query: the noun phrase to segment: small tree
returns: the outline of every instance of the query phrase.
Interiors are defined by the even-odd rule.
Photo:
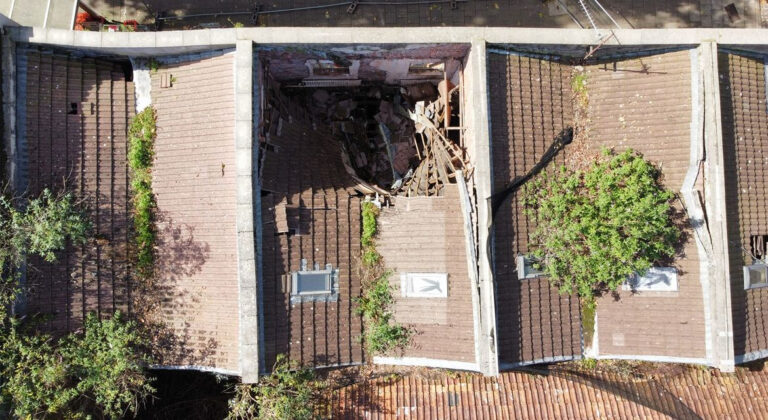
[[[49,262],[56,262],[56,252],[64,249],[67,240],[77,243],[83,243],[87,238],[91,225],[72,195],[68,193],[54,194],[46,188],[39,197],[31,199],[23,210],[17,209],[11,199],[3,194],[0,199],[0,323],[6,319],[6,309],[13,301],[18,291],[16,274],[25,261],[26,255],[32,254],[37,255]]]
[[[526,211],[536,229],[531,236],[530,246],[534,257],[541,265],[543,270],[562,293],[576,293],[592,303],[596,293],[615,289],[634,273],[647,271],[655,262],[674,255],[681,231],[672,223],[670,201],[675,195],[659,186],[659,170],[631,149],[616,155],[606,149],[602,156],[586,171],[569,171],[565,168],[550,174],[544,174],[526,186]]]
[[[55,346],[50,336],[43,334],[36,334],[24,331],[15,320],[11,326],[2,330],[3,335],[0,339],[0,400],[10,413],[19,418],[43,418],[63,411],[76,395],[78,391],[66,388],[68,380],[65,366],[55,350]]]
[[[0,337],[0,400],[19,418],[40,418],[45,417],[86,418],[93,414],[110,418],[123,418],[138,411],[139,406],[154,390],[151,385],[152,379],[146,376],[144,369],[149,360],[142,351],[146,341],[138,334],[135,323],[124,321],[118,312],[112,319],[100,321],[93,313],[87,317],[82,332],[72,333],[59,340],[20,325],[17,320],[13,320]]]
[[[322,397],[323,385],[316,379],[313,370],[306,368],[301,368],[297,364],[289,362],[285,355],[279,353],[271,375],[261,378],[259,384],[243,384],[236,386],[235,395],[229,402],[230,411],[227,418],[233,420],[247,419],[280,420],[308,420],[314,418],[316,404]]]
[[[93,411],[88,405],[94,405],[96,411],[113,418],[124,418],[128,413],[135,414],[143,402],[155,391],[151,384],[154,379],[147,377],[144,368],[152,362],[146,352],[148,340],[141,335],[135,322],[125,320],[119,311],[111,319],[100,320],[92,313],[87,316],[83,331],[68,335],[60,344],[60,353],[69,368],[68,373],[77,394],[82,396],[81,404],[86,411]]]

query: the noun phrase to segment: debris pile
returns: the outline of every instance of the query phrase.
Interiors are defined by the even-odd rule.
[[[409,196],[426,196],[439,195],[443,185],[455,182],[456,171],[465,170],[467,164],[463,150],[460,111],[460,88],[445,80],[437,86],[427,82],[400,88],[381,86],[360,87],[352,91],[345,89],[332,90],[318,89],[308,95],[307,104],[313,114],[328,123],[342,142],[345,163],[351,175],[392,194],[405,194]]]
[[[460,113],[451,111],[459,109],[457,105],[461,101],[454,100],[459,87],[451,85],[449,81],[445,80],[438,85],[439,97],[436,101],[428,103],[420,101],[415,104],[414,111],[410,113],[410,118],[414,121],[415,131],[413,139],[420,162],[409,177],[405,181],[400,191],[407,196],[428,196],[439,195],[443,186],[450,183],[455,183],[457,171],[461,171],[463,176],[467,175],[465,171],[469,166],[463,150],[462,127],[455,127],[451,125],[452,120],[456,120],[461,123]]]

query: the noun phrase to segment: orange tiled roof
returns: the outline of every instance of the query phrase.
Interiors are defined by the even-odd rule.
[[[679,375],[649,380],[630,380],[614,374],[583,373],[555,371],[540,375],[523,372],[505,372],[497,378],[486,378],[476,375],[427,379],[410,376],[394,380],[381,380],[352,385],[334,392],[331,404],[331,418],[346,419],[360,418],[373,419],[588,419],[691,419],[709,418],[759,419],[768,417],[768,371],[754,372],[741,368],[734,374],[723,374],[716,370],[691,370]]]

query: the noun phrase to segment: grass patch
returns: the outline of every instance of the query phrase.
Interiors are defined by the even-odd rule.
[[[586,73],[582,72],[578,72],[573,75],[571,83],[571,87],[575,97],[582,109],[586,109],[588,102],[587,81],[587,77]]]
[[[151,277],[155,258],[154,249],[156,234],[154,223],[154,214],[156,206],[155,198],[152,192],[151,177],[151,168],[154,156],[154,142],[156,135],[156,115],[153,107],[147,107],[134,118],[129,129],[129,146],[128,161],[131,173],[131,185],[133,192],[135,242],[136,248],[136,266],[138,274],[143,280]]]
[[[355,299],[356,313],[363,316],[365,328],[362,339],[368,351],[373,354],[384,354],[392,350],[405,347],[408,343],[412,334],[411,330],[395,322],[390,307],[394,300],[393,293],[394,289],[388,280],[392,273],[382,267],[382,259],[375,246],[375,239],[377,232],[377,218],[379,214],[379,208],[371,202],[364,202],[362,208],[362,217],[363,229],[361,237],[362,251],[362,276],[363,280],[361,296]]]

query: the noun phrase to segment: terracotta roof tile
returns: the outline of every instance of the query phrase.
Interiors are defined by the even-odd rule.
[[[158,231],[155,294],[158,301],[157,314],[166,325],[173,339],[161,349],[162,364],[203,366],[233,371],[239,371],[238,328],[238,289],[235,216],[236,210],[234,123],[234,92],[233,53],[226,54],[172,64],[162,64],[159,71],[152,74],[152,100],[157,113],[157,134],[153,172],[153,189],[157,203],[157,227]],[[171,88],[160,88],[161,74],[172,73],[174,81]]]
[[[602,147],[621,149],[633,148],[663,169],[663,183],[673,191],[679,191],[688,166],[690,150],[691,94],[691,58],[688,50],[592,65],[585,67],[589,100],[588,138],[584,147],[587,154],[598,153]],[[574,94],[571,87],[573,68],[557,62],[519,56],[491,54],[489,64],[490,69],[494,183],[497,190],[531,169],[561,130],[573,125]],[[515,255],[527,252],[528,235],[533,229],[524,213],[518,192],[512,195],[500,210],[495,220],[495,273],[498,286],[497,290],[500,355],[503,364],[580,354],[580,327],[577,299],[558,295],[544,279],[517,281]],[[704,357],[704,313],[699,278],[699,259],[689,228],[688,239],[674,264],[679,273],[679,292],[664,295],[644,293],[635,295],[619,292],[620,301],[609,297],[600,300],[598,307],[600,354],[657,355],[676,357]],[[550,168],[566,163],[569,156],[580,151],[576,146],[568,146],[556,156]],[[661,331],[656,327],[661,323],[671,326]]]
[[[486,378],[475,375],[462,375],[458,378],[425,379],[421,377],[407,376],[393,380],[372,380],[339,389],[331,394],[328,417],[342,419],[366,418],[443,419],[573,419],[638,418],[661,419],[716,418],[765,418],[768,414],[768,372],[752,372],[741,368],[734,374],[722,374],[713,370],[689,370],[680,374],[652,379],[629,379],[606,373],[587,373],[557,369],[540,375],[522,372],[504,372],[497,378]]]
[[[663,182],[672,192],[679,192],[688,169],[690,156],[691,96],[691,51],[685,50],[669,53],[604,63],[586,67],[587,89],[589,96],[589,146],[595,154],[603,147],[612,148],[619,152],[631,147],[662,170]],[[692,229],[686,227],[687,239],[672,266],[678,269],[678,292],[653,293],[618,291],[619,300],[607,295],[597,302],[599,353],[611,355],[652,355],[699,358],[705,358],[705,323],[700,279],[698,251],[694,241]],[[683,211],[682,204],[674,202],[677,211]],[[612,339],[618,335],[622,336],[621,340]]]
[[[462,215],[457,185],[450,185],[445,188],[443,197],[396,197],[392,208],[383,207],[379,220],[377,249],[383,257],[385,266],[394,271],[390,279],[396,290],[400,290],[400,275],[409,272],[431,272],[448,274],[448,298],[404,298],[397,292],[393,309],[396,321],[412,325],[416,333],[410,346],[404,352],[403,356],[459,361],[475,363],[473,313],[470,281],[468,277]]]
[[[339,143],[322,123],[314,125],[308,114],[297,103],[275,90],[271,90],[265,121],[276,122],[266,126],[264,136],[269,146],[262,148],[262,210],[264,334],[265,366],[270,369],[279,353],[285,353],[291,359],[309,366],[347,365],[364,361],[363,351],[358,339],[361,333],[362,319],[355,314],[352,299],[360,294],[360,281],[356,269],[360,253],[360,222],[361,200],[351,188],[354,184],[344,169]],[[337,298],[331,301],[291,302],[290,273],[300,269],[302,260],[306,260],[308,267],[331,265],[339,270],[339,288]],[[283,223],[278,210],[283,205],[296,210],[298,233],[277,233],[277,222]]]
[[[26,96],[24,104],[26,159],[28,170],[28,194],[36,196],[46,187],[55,191],[65,188],[86,202],[98,238],[85,246],[70,247],[60,254],[59,263],[49,264],[38,258],[31,258],[27,278],[30,293],[27,308],[29,312],[40,312],[52,315],[47,328],[56,333],[63,333],[77,329],[88,312],[108,315],[117,310],[130,311],[133,286],[129,278],[129,257],[127,244],[130,232],[128,216],[130,209],[127,180],[127,124],[133,113],[133,85],[126,78],[121,64],[108,60],[80,58],[44,50],[20,49],[19,80],[25,84]],[[73,103],[77,113],[71,114]]]
[[[768,349],[768,288],[744,290],[742,267],[752,263],[750,236],[755,235],[768,235],[768,134],[768,104],[766,100],[766,75],[763,61],[732,54],[720,53],[719,58],[720,86],[725,168],[727,222],[728,226],[733,327],[734,335],[734,354],[738,356],[755,351]]]
[[[561,295],[543,278],[518,281],[515,263],[517,254],[527,252],[528,234],[533,229],[524,213],[519,194],[515,194],[504,203],[495,219],[494,272],[497,288],[497,317],[500,364],[518,364],[553,358],[572,358],[581,355],[580,311],[578,299]],[[489,54],[489,70],[493,172],[493,185],[496,190],[503,188],[514,178],[525,174],[533,167],[560,131],[569,126],[573,119],[571,95],[571,67],[559,63],[512,55]]]

